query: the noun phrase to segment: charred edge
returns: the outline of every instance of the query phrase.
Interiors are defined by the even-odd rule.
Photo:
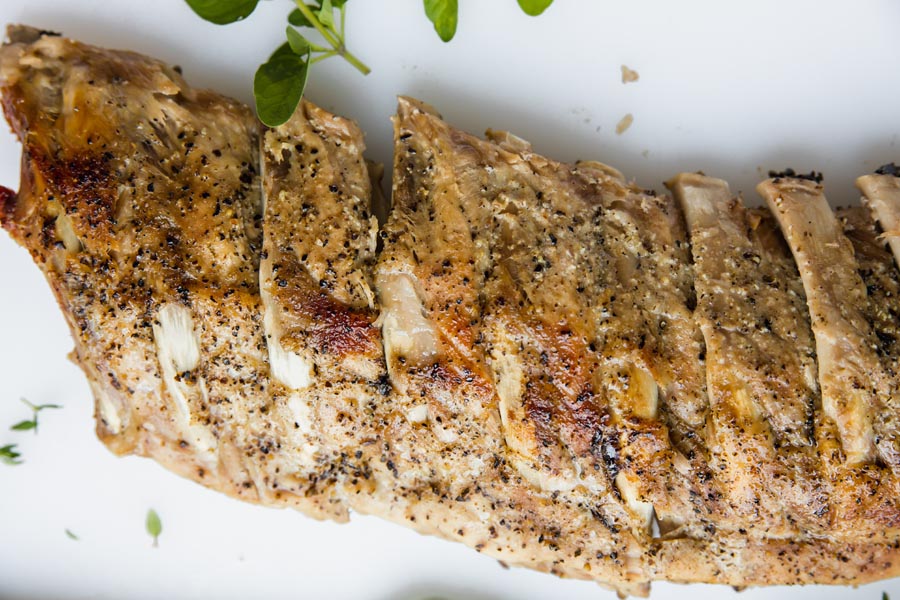
[[[793,168],[787,168],[782,171],[777,171],[771,170],[767,173],[770,178],[777,179],[787,178],[800,179],[821,183],[823,181],[824,177],[821,172],[811,171],[808,173],[797,173]]]
[[[112,157],[108,153],[104,155],[82,155],[60,160],[50,159],[35,149],[30,154],[39,171],[43,173],[64,203],[64,208],[68,214],[76,213],[89,228],[108,227],[115,224],[114,212],[115,204],[111,178],[111,170],[108,164]]]
[[[574,403],[568,403],[567,410],[568,415],[572,423],[579,431],[586,432],[594,432],[608,419],[608,415],[597,408],[597,397],[590,383],[586,383],[576,397]]]
[[[376,317],[369,309],[354,309],[332,298],[325,289],[319,290],[311,290],[311,279],[300,272],[296,265],[289,264],[276,266],[277,277],[275,291],[276,299],[291,309],[289,314],[302,318],[304,334],[320,352],[339,355],[363,353],[371,349],[376,343],[378,330],[372,325]]]
[[[13,223],[13,213],[17,198],[16,193],[10,189],[0,185],[0,225],[8,231],[12,231]]]
[[[305,308],[313,322],[317,324],[309,333],[315,346],[324,352],[339,355],[344,355],[363,352],[373,344],[376,331],[372,326],[373,316],[370,312],[351,309],[324,294],[318,294],[310,299]]]
[[[14,44],[18,43],[25,44],[31,44],[43,37],[61,37],[60,33],[49,30],[39,30],[31,27],[19,25],[8,25],[6,29],[8,44]]]
[[[874,171],[875,174],[884,175],[888,175],[896,177],[900,177],[900,168],[895,163],[891,162],[883,165]]]

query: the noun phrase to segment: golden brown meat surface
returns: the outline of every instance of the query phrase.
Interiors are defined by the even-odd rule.
[[[3,110],[23,144],[22,189],[0,195],[1,224],[31,255],[47,276],[73,332],[75,354],[95,394],[98,435],[114,452],[143,454],[200,483],[252,502],[293,507],[318,518],[346,520],[350,511],[375,514],[467,545],[506,562],[644,595],[653,580],[713,582],[739,586],[791,583],[861,583],[900,574],[900,494],[896,411],[900,272],[878,233],[900,202],[894,180],[860,180],[876,218],[863,209],[830,210],[820,184],[795,177],[772,178],[759,187],[771,209],[747,209],[722,180],[686,173],[669,181],[672,196],[647,193],[601,162],[565,164],[540,156],[521,138],[491,130],[484,140],[453,128],[422,102],[402,97],[396,118],[392,205],[380,229],[359,127],[304,101],[288,124],[271,130],[259,125],[247,107],[214,93],[190,88],[176,71],[134,53],[103,50],[28,28],[12,27],[0,57]]]

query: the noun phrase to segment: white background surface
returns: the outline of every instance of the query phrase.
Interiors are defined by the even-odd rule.
[[[315,66],[308,92],[310,99],[361,122],[374,159],[390,162],[390,116],[398,92],[415,95],[437,106],[452,123],[477,133],[488,127],[512,130],[555,159],[603,159],[651,188],[680,170],[699,170],[727,179],[751,201],[760,170],[787,167],[823,170],[833,204],[857,202],[851,180],[884,162],[900,160],[900,2],[628,2],[560,0],[537,20],[523,15],[512,0],[462,0],[459,33],[448,46],[441,43],[425,19],[420,0],[354,0],[349,4],[348,43],[374,70],[366,79],[335,58]],[[17,442],[26,462],[15,468],[0,465],[0,598],[314,598],[400,600],[433,597],[481,600],[615,598],[591,583],[565,581],[519,569],[509,570],[463,546],[421,536],[373,518],[357,518],[349,525],[318,523],[297,514],[241,504],[183,480],[142,458],[115,459],[93,436],[92,401],[81,373],[64,358],[72,343],[48,288],[25,252],[0,233],[0,445]],[[144,52],[183,66],[188,81],[249,100],[253,69],[280,43],[288,0],[265,1],[247,22],[222,28],[199,21],[180,0],[1,0],[0,22],[20,22],[58,30],[83,41]],[[739,598],[879,599],[883,590],[900,598],[900,581],[888,581],[857,589],[817,587],[746,591]],[[736,598],[729,587],[655,584],[653,598]],[[64,410],[42,413],[40,435],[10,432],[8,426],[30,415],[20,398],[65,404]],[[18,183],[19,146],[3,127],[0,133],[0,183],[13,187]],[[152,505],[162,516],[164,531],[156,550],[144,530],[145,512]],[[640,72],[640,82],[622,86],[619,69],[623,63]],[[614,135],[615,123],[630,111],[635,123],[623,136]],[[64,536],[67,527],[82,537],[77,543]]]

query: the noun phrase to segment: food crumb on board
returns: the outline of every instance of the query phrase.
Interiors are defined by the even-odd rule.
[[[632,114],[628,113],[617,123],[615,131],[617,135],[623,134],[632,124],[634,119]]]
[[[621,67],[621,71],[622,83],[625,84],[638,81],[640,76],[638,72],[629,68],[624,63]]]

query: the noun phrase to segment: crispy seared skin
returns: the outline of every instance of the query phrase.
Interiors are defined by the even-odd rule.
[[[248,501],[294,507],[314,517],[346,520],[351,511],[375,514],[426,533],[460,541],[505,562],[574,578],[590,579],[628,594],[645,595],[652,580],[716,582],[739,586],[791,583],[861,583],[900,574],[896,396],[900,339],[900,272],[878,233],[899,201],[894,180],[860,180],[875,217],[862,209],[830,210],[820,184],[795,177],[774,178],[759,186],[771,209],[747,209],[722,180],[685,173],[668,182],[673,196],[647,193],[601,162],[566,164],[545,158],[510,133],[489,131],[485,140],[454,129],[426,104],[402,97],[395,121],[392,207],[382,206],[358,126],[304,101],[287,124],[270,130],[259,125],[247,107],[211,92],[191,89],[174,69],[133,53],[98,49],[30,28],[13,27],[0,54],[0,82],[6,116],[23,145],[21,190],[0,194],[1,224],[32,256],[48,278],[73,333],[75,353],[96,397],[97,434],[115,453],[148,455],[181,475]]]

